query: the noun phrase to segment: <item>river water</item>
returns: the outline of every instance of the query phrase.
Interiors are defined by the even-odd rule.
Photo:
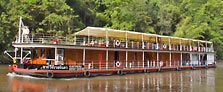
[[[151,73],[131,74],[120,76],[116,75],[112,76],[101,76],[89,78],[82,78],[62,79],[55,79],[37,78],[26,76],[21,76],[13,74],[8,74],[7,69],[7,65],[0,65],[0,92],[223,92],[223,63],[219,61],[217,68],[202,69],[196,70],[187,70],[179,71],[163,72]]]

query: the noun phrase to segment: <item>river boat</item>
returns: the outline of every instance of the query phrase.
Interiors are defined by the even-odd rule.
[[[166,71],[170,71],[190,69],[202,69],[212,68],[216,67],[214,56],[213,42],[208,41],[176,37],[159,35],[155,34],[135,32],[131,31],[97,27],[87,27],[82,30],[72,34],[66,35],[61,35],[42,33],[23,34],[21,31],[25,31],[20,27],[23,27],[22,22],[20,22],[19,33],[12,45],[15,49],[12,51],[5,51],[4,53],[8,55],[12,58],[13,64],[8,67],[9,71],[18,74],[23,75],[27,75],[36,77],[57,78],[87,77],[97,76],[116,75],[121,75],[135,73],[144,73]]]

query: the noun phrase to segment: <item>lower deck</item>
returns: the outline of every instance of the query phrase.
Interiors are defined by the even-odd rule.
[[[179,52],[166,52],[144,51],[135,51],[113,50],[107,50],[85,49],[71,49],[65,48],[67,49],[53,48],[34,48],[32,49],[28,49],[33,53],[25,57],[25,54],[22,54],[23,58],[27,58],[29,62],[29,64],[37,64],[56,65],[60,65],[79,66],[88,69],[112,69],[121,68],[119,69],[128,68],[135,68],[156,67],[170,67],[189,66],[201,66],[215,63],[212,57],[214,55],[210,53],[189,53],[183,52],[185,53]],[[18,62],[18,58],[17,62],[23,63],[24,59]]]

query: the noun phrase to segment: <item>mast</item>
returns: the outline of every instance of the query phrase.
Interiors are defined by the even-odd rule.
[[[21,28],[23,24],[22,23],[22,17],[20,17],[19,22],[19,44],[21,41]],[[20,58],[20,63],[22,63],[23,53],[23,47],[21,47]]]
[[[20,17],[19,22],[19,32],[18,43],[22,42],[21,41],[21,38],[20,40],[21,36],[21,31],[22,21],[22,17]]]

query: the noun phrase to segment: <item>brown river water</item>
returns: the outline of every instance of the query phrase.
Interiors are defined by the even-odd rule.
[[[223,92],[223,62],[218,62],[217,68],[202,69],[196,70],[184,70],[180,71],[162,72],[149,73],[131,74],[120,76],[116,75],[112,76],[101,76],[89,78],[82,78],[60,79],[55,79],[37,78],[26,76],[21,76],[13,74],[8,74],[7,65],[0,65],[0,92]]]

